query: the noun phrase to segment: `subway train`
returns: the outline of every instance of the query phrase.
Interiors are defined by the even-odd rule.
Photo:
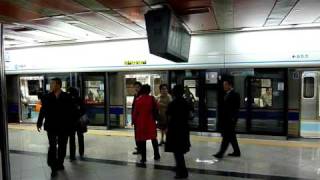
[[[35,123],[37,116],[39,104],[38,94],[49,91],[49,80],[54,77],[60,77],[63,81],[63,88],[70,86],[79,87],[91,124],[108,128],[131,128],[131,108],[134,92],[133,83],[137,80],[151,85],[153,95],[157,96],[159,92],[159,84],[166,83],[171,88],[177,84],[182,84],[190,89],[195,98],[195,118],[189,123],[193,131],[202,132],[216,132],[219,119],[219,103],[223,97],[222,80],[225,75],[233,77],[235,90],[241,94],[241,105],[237,127],[239,133],[251,134],[274,135],[290,137],[320,137],[319,115],[320,111],[319,99],[320,49],[316,42],[320,41],[320,29],[316,28],[303,29],[221,33],[216,33],[192,36],[188,63],[176,63],[151,55],[149,51],[147,39],[141,39],[92,43],[8,49],[5,54],[8,96],[8,113],[10,122],[18,122]]]
[[[320,129],[319,118],[320,114],[319,95],[320,70],[315,68],[265,68],[261,67],[255,68],[251,67],[246,68],[184,69],[160,70],[141,71],[99,72],[46,73],[30,74],[7,74],[8,108],[9,122],[36,123],[39,107],[39,95],[49,91],[49,82],[52,77],[60,77],[63,81],[63,89],[72,86],[79,88],[83,99],[87,107],[87,112],[92,124],[110,129],[115,128],[131,128],[131,107],[134,93],[133,82],[138,81],[152,85],[152,95],[159,96],[159,84],[166,83],[171,88],[177,84],[182,84],[189,89],[195,98],[195,116],[190,125],[193,131],[202,132],[217,132],[216,124],[219,119],[219,103],[223,97],[222,80],[225,75],[233,77],[234,89],[240,93],[241,103],[237,128],[238,133],[270,135],[293,137],[306,137],[311,138],[320,137]]]

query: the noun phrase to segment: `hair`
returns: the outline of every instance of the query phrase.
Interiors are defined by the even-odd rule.
[[[142,87],[142,83],[138,81],[136,81],[135,83],[134,81],[134,86],[137,85],[141,87]]]
[[[67,92],[69,92],[71,96],[76,97],[80,96],[79,95],[79,92],[77,88],[73,87],[69,87],[67,90]]]
[[[223,80],[223,82],[227,82],[229,85],[233,87],[234,85],[233,81],[231,79],[227,78]]]
[[[166,87],[168,90],[168,85],[166,84],[162,84],[159,86],[159,90],[160,90],[164,87]]]
[[[176,97],[182,97],[184,93],[184,87],[181,85],[175,85],[172,91],[173,95]]]
[[[141,86],[140,94],[143,94],[148,95],[151,91],[151,87],[147,84],[145,84]]]
[[[56,77],[56,78],[51,79],[51,81],[55,81],[60,87],[61,88],[62,87],[62,83],[61,79]]]

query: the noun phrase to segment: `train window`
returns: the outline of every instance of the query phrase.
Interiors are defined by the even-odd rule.
[[[272,85],[272,80],[270,79],[253,79],[251,82],[251,91],[253,99],[252,101],[254,107],[264,108],[265,107],[272,107],[273,105],[273,101],[272,103],[273,98]]]
[[[304,98],[313,98],[314,96],[314,77],[305,77],[304,80],[304,92],[303,94]]]
[[[103,104],[104,102],[104,85],[103,81],[85,81],[85,100],[86,104]]]
[[[272,105],[272,88],[261,88],[261,93],[262,107],[271,107]]]

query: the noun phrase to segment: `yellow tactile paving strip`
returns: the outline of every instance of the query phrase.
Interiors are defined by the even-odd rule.
[[[291,141],[281,140],[274,140],[254,139],[242,138],[238,138],[239,143],[242,144],[266,146],[278,147],[297,148],[320,148],[320,143],[316,142]],[[129,137],[133,137],[133,134],[134,135],[132,131],[128,131],[106,130],[90,130],[86,133],[92,135],[104,136],[108,136]],[[35,125],[33,124],[9,124],[9,129],[24,130],[33,131],[37,131]],[[194,141],[205,142],[220,142],[222,138],[216,137],[211,137],[203,136],[191,135],[191,139]]]

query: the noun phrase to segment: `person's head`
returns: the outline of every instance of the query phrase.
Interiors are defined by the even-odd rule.
[[[79,91],[76,89],[78,88],[70,87],[67,89],[67,92],[73,97],[78,97],[79,95]]]
[[[151,90],[151,88],[148,84],[144,84],[144,86],[143,84],[140,90],[140,94],[142,95],[146,95],[150,94]]]
[[[270,95],[271,93],[271,89],[270,88],[266,88],[266,94]]]
[[[172,94],[177,98],[182,97],[184,93],[184,91],[185,91],[183,86],[181,85],[175,85],[173,89],[172,90]]]
[[[168,88],[167,84],[161,84],[159,87],[161,95],[167,95],[168,93]]]
[[[142,86],[141,82],[137,81],[134,83],[134,88],[137,95],[141,89]]]
[[[60,78],[53,78],[52,80],[51,78],[50,87],[51,91],[54,92],[55,92],[61,89],[62,85],[62,82]]]
[[[233,82],[231,80],[227,79],[226,78],[223,82],[223,88],[225,92],[226,90],[226,92],[232,89],[233,87]]]

